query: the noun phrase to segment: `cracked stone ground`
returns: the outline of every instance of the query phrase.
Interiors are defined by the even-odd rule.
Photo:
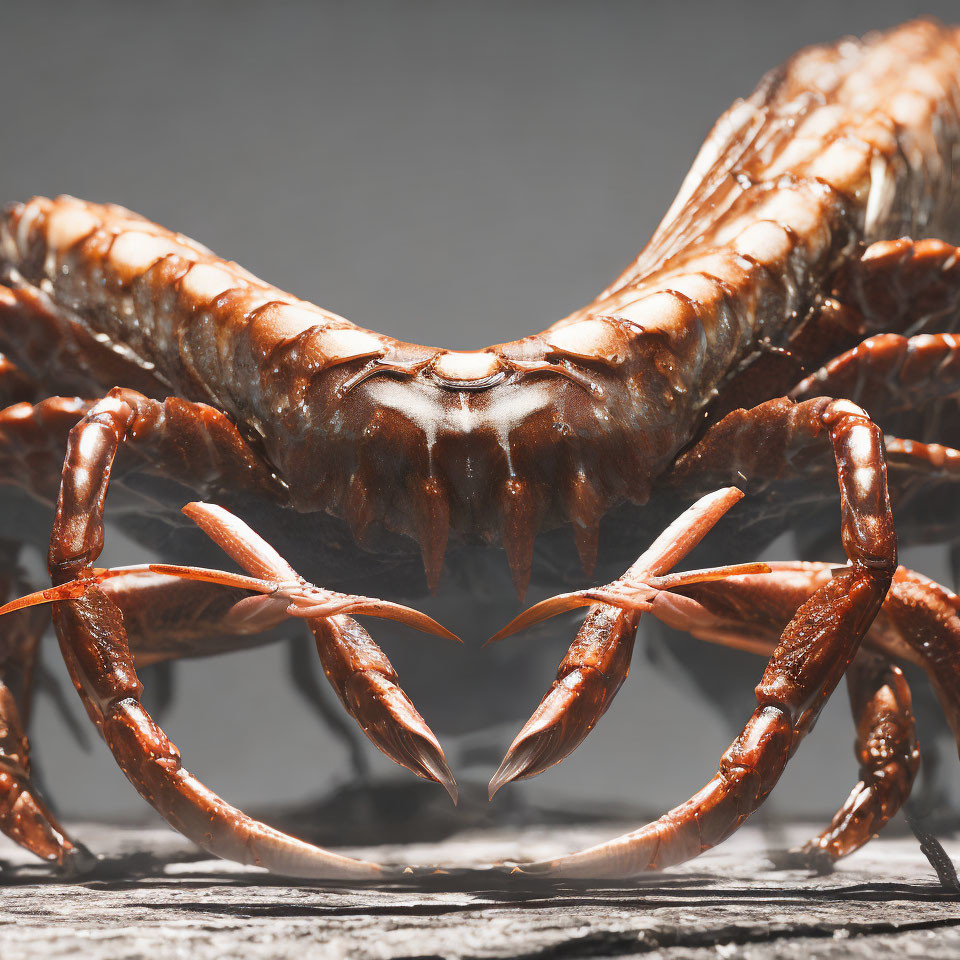
[[[758,827],[747,827],[720,848],[691,863],[634,883],[606,886],[527,882],[478,869],[423,877],[381,888],[329,886],[277,880],[257,870],[210,859],[164,827],[139,828],[76,824],[76,833],[105,858],[97,876],[72,884],[54,878],[9,843],[0,844],[0,882],[4,883],[0,922],[0,957],[6,960],[70,957],[117,960],[129,958],[271,958],[304,955],[389,960],[404,957],[494,958],[665,957],[671,960],[771,957],[957,958],[960,954],[960,895],[943,892],[911,836],[878,839],[827,877],[772,868],[764,853],[769,841]],[[578,828],[563,826],[516,827],[463,832],[437,842],[344,848],[350,853],[379,861],[474,866],[497,860],[553,855],[620,832],[616,824]],[[795,827],[777,837],[777,843],[793,843],[809,835],[810,827]],[[948,853],[960,855],[960,843],[947,842]]]

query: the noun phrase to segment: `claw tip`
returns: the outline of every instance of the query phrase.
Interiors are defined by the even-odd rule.
[[[490,781],[488,787],[488,800],[492,801],[499,789],[507,783],[517,779],[521,779],[529,766],[530,755],[531,751],[522,747],[518,749],[512,748],[505,757],[500,766]]]

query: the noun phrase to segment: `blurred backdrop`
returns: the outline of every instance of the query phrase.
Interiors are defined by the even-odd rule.
[[[95,201],[116,201],[197,239],[283,288],[398,338],[471,349],[537,330],[584,303],[631,260],[655,228],[713,120],[737,97],[749,93],[763,74],[803,45],[893,24],[925,12],[947,20],[958,15],[956,2],[674,2],[382,2],[246,3],[4,2],[0,78],[4,96],[0,202],[67,192]],[[707,703],[659,639],[639,644],[632,673],[615,706],[577,753],[541,778],[504,789],[535,802],[582,805],[616,802],[651,809],[670,806],[703,784],[749,710],[762,663],[745,655],[716,654],[712,682],[729,692],[720,711]],[[349,780],[348,752],[290,686],[285,645],[181,664],[164,724],[191,770],[233,803],[252,808],[305,801]],[[490,583],[479,570],[475,602],[438,596],[428,609],[468,632],[466,650],[451,650],[428,638],[377,630],[411,695],[463,774],[489,777],[513,736],[546,689],[576,625],[562,623],[534,639],[517,637],[507,669],[524,680],[519,702],[504,710],[500,686],[463,688],[483,638],[517,610],[500,553],[501,579]],[[81,750],[49,696],[40,695],[33,728],[36,756],[50,793],[66,815],[126,818],[150,814],[91,730],[92,750]],[[841,689],[767,805],[773,813],[831,814],[856,779],[851,726]],[[44,662],[63,687],[74,724],[87,726],[51,637]],[[940,737],[947,785],[960,783],[955,755],[932,722],[920,732],[928,744]],[[906,551],[905,561],[936,577],[944,571],[939,550]],[[113,562],[142,562],[144,550],[113,536],[105,558]],[[393,776],[393,767],[367,747],[376,775]],[[702,648],[688,643],[683,657],[698,657]],[[482,730],[486,704],[495,723]],[[767,554],[784,557],[786,541]]]

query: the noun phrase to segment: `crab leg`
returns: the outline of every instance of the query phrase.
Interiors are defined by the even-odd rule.
[[[137,652],[137,663],[167,659],[156,643],[182,643],[186,637],[174,628],[174,636],[157,637],[156,623],[144,623],[144,619],[178,617],[175,608],[192,601],[205,607],[199,623],[182,624],[190,636],[228,633],[231,637],[230,649],[237,648],[236,638],[268,630],[290,616],[306,619],[314,634],[323,669],[346,710],[357,720],[366,736],[386,755],[422,778],[433,780],[443,786],[456,804],[459,792],[439,742],[402,689],[389,659],[356,620],[336,612],[347,611],[394,619],[427,632],[455,639],[447,630],[427,616],[396,603],[323,591],[304,582],[266,543],[229,512],[209,504],[193,503],[183,509],[234,557],[260,573],[273,573],[272,581],[215,570],[162,564],[149,564],[109,569],[89,568],[87,576],[29,594],[0,607],[0,616],[37,605],[80,598],[93,586],[102,584],[105,595],[129,614],[136,644],[147,648],[145,655]],[[223,585],[260,592],[225,608],[204,592],[173,591],[174,585]],[[143,574],[161,582],[152,585],[154,597],[144,593]],[[238,549],[237,531],[247,541]]]
[[[0,637],[0,830],[12,840],[41,858],[71,872],[81,872],[94,861],[83,845],[72,839],[43,801],[31,780],[29,743],[25,729],[29,714],[34,670],[39,641],[47,622],[46,615],[32,611],[22,613],[5,622]]]
[[[803,604],[785,630],[757,688],[758,706],[738,737],[722,757],[718,773],[698,793],[651,824],[595,847],[555,860],[524,866],[526,870],[570,877],[626,877],[682,862],[725,840],[758,807],[774,787],[787,762],[849,664],[880,603],[870,575],[851,570],[834,578]]]
[[[169,823],[203,848],[225,858],[259,865],[279,873],[301,877],[369,879],[381,873],[377,865],[344,857],[303,842],[248,817],[213,793],[182,767],[179,752],[140,703],[141,689],[119,610],[94,583],[80,599],[53,604],[53,620],[67,666],[90,717],[96,723],[126,776],[140,793]],[[55,584],[62,584],[85,570],[99,554],[103,542],[102,511],[113,460],[126,431],[136,419],[136,411],[116,395],[101,402],[71,431],[48,562]]]
[[[926,669],[934,683],[956,683],[957,669],[952,663],[960,650],[960,637],[949,591],[911,571],[899,567],[880,612],[846,674],[851,707],[857,726],[856,752],[860,766],[860,780],[825,832],[788,856],[788,862],[815,867],[823,860],[830,862],[855,851],[875,835],[906,801],[919,764],[909,688],[899,668],[890,663],[890,658],[907,659]],[[687,630],[703,640],[763,654],[769,648],[799,602],[816,591],[840,569],[827,564],[790,562],[773,564],[770,575],[733,577],[722,582],[687,585],[656,597],[653,614],[676,629]]]
[[[48,808],[30,780],[29,744],[15,698],[9,687],[0,680],[0,830],[12,840],[41,858],[71,872],[81,872],[94,860],[86,848],[71,837]]]
[[[860,654],[851,664],[846,676],[851,707],[857,726],[855,750],[859,761],[860,779],[825,831],[805,844],[795,853],[800,862],[815,862],[818,856],[832,862],[858,849],[875,836],[908,799],[920,762],[910,691],[902,671],[882,657]]]
[[[0,615],[31,606],[82,597],[93,585],[143,573],[252,590],[260,595],[240,600],[218,618],[217,628],[231,632],[248,633],[269,629],[288,616],[306,619],[315,637],[323,669],[345,708],[357,720],[365,734],[384,754],[421,777],[441,784],[456,804],[458,797],[457,786],[438,741],[398,683],[398,677],[388,658],[356,620],[344,615],[349,612],[397,620],[424,631],[452,639],[459,639],[425,614],[391,602],[323,590],[306,583],[273,548],[230,512],[216,505],[194,502],[182,509],[227,553],[256,576],[248,576],[204,568],[162,564],[109,569],[88,568],[83,577],[22,597],[0,608]]]
[[[311,845],[254,820],[213,793],[182,766],[179,751],[140,703],[142,687],[138,680],[119,611],[99,587],[93,585],[82,599],[53,605],[53,617],[68,669],[92,720],[96,723],[124,773],[141,795],[175,828],[210,853],[243,863],[254,864],[285,875],[322,879],[372,879],[380,873],[378,865],[341,856]]]
[[[798,436],[815,444],[825,433],[833,445],[841,494],[842,540],[851,562],[803,603],[785,629],[756,690],[758,706],[740,734],[721,759],[718,773],[692,798],[641,829],[579,853],[524,868],[564,876],[599,877],[626,876],[682,862],[725,840],[763,801],[778,781],[787,761],[811,726],[857,651],[884,598],[896,568],[896,541],[887,493],[882,434],[861,409],[847,401],[820,400],[785,409],[786,416],[773,416],[773,428],[787,431],[786,452]],[[722,466],[749,455],[747,444],[758,440],[747,431],[738,444],[723,450],[715,448],[723,429],[730,421],[744,419],[740,410],[710,429],[702,442]],[[766,453],[768,467],[786,454],[782,443],[773,457]],[[766,413],[762,429],[770,429],[770,413]]]
[[[804,400],[819,396],[842,397],[861,404],[885,421],[881,413],[907,412],[960,392],[960,337],[953,333],[925,334],[909,337],[888,333],[870,337],[851,350],[840,355],[800,382],[791,392],[793,399]]]

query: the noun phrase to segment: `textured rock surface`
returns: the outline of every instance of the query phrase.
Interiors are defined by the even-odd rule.
[[[259,871],[209,859],[163,828],[114,828],[80,825],[77,832],[106,859],[96,877],[72,884],[55,880],[6,841],[0,847],[4,899],[0,908],[0,957],[9,960],[78,956],[95,960],[138,958],[269,958],[295,956],[390,958],[434,956],[568,958],[639,955],[670,958],[841,957],[960,957],[960,896],[942,892],[912,837],[878,840],[826,878],[770,868],[761,831],[748,828],[718,850],[682,867],[637,883],[604,888],[558,884],[535,885],[480,869],[432,876],[427,870],[409,882],[378,888],[335,888],[278,881]],[[477,865],[499,859],[554,854],[616,833],[616,826],[581,829],[544,827],[465,833],[437,843],[362,848],[362,855],[383,861]],[[810,832],[800,828],[777,840],[791,843]],[[957,856],[960,845],[949,842],[946,849]]]

